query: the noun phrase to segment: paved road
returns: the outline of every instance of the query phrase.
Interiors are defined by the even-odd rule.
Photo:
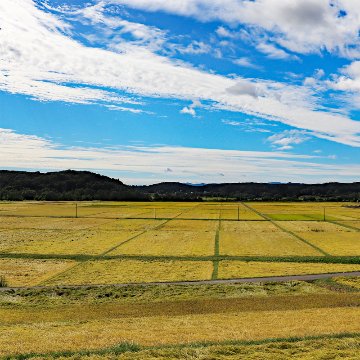
[[[273,282],[302,281],[309,281],[321,279],[325,279],[335,277],[360,277],[360,271],[355,271],[353,272],[344,272],[320,274],[300,275],[279,276],[263,277],[240,278],[236,279],[226,279],[210,280],[190,281],[166,282],[133,283],[113,284],[74,285],[54,286],[43,286],[21,287],[6,287],[0,288],[0,291],[16,290],[23,289],[45,289],[54,287],[75,288],[101,287],[110,286],[116,287],[137,286],[171,285],[200,285],[223,284],[246,283]]]

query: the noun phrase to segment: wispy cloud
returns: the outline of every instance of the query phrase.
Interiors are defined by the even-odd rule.
[[[0,129],[0,164],[1,168],[44,169],[86,169],[114,175],[129,183],[150,183],[156,181],[212,182],[265,181],[303,181],[308,182],[315,181],[352,180],[360,175],[360,164],[329,165],[320,163],[317,156],[296,155],[277,151],[273,152],[247,151],[212,149],[169,146],[126,146],[106,148],[84,147],[71,147],[62,145],[41,137],[16,133],[10,129]],[[140,181],[137,174],[142,174]]]
[[[123,4],[130,7],[147,11],[162,11],[183,16],[192,17],[204,22],[220,21],[233,27],[240,24],[248,26],[249,30],[256,29],[255,36],[261,30],[263,34],[268,35],[280,46],[294,52],[306,54],[311,53],[318,53],[324,50],[346,57],[358,57],[360,52],[360,40],[358,35],[360,28],[359,18],[360,14],[360,9],[356,0],[340,0],[336,1],[320,0],[258,0],[254,1],[240,0],[181,0],[177,1],[159,0],[106,0],[112,3]],[[219,35],[230,38],[230,32],[222,25],[217,31]]]
[[[82,103],[99,102],[122,107],[129,100],[119,93],[128,93],[130,100],[133,95],[170,98],[186,100],[198,99],[206,101],[210,106],[258,116],[284,123],[297,128],[306,130],[315,136],[353,146],[360,146],[360,123],[338,114],[327,111],[319,111],[312,93],[306,87],[294,86],[279,82],[256,79],[234,78],[218,75],[195,68],[190,65],[158,55],[146,46],[120,44],[115,51],[85,46],[71,37],[71,28],[63,19],[39,9],[32,0],[1,0],[0,5],[0,21],[2,29],[0,35],[2,54],[0,61],[0,90],[15,93],[25,94],[42,101],[57,100]],[[137,6],[149,5],[149,11],[155,3],[163,7],[164,1],[140,2],[136,0],[130,6]],[[183,2],[166,2],[175,3],[186,8],[196,3],[188,1]],[[218,9],[221,3],[214,1]]]
[[[288,150],[293,149],[294,145],[298,145],[307,141],[311,138],[309,136],[305,131],[293,130],[285,130],[285,131],[273,135],[267,138],[267,142],[268,140],[273,146],[277,148],[277,150]]]

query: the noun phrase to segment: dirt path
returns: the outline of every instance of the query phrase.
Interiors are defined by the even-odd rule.
[[[335,277],[360,277],[360,271],[354,271],[352,272],[322,273],[323,274],[296,275],[279,276],[259,277],[228,279],[207,280],[191,281],[163,282],[135,283],[111,284],[96,284],[74,285],[52,286],[43,286],[21,287],[4,287],[0,288],[0,291],[17,290],[38,289],[57,288],[61,287],[68,288],[78,288],[101,287],[111,286],[115,287],[138,286],[173,285],[201,285],[224,284],[247,283],[272,282],[302,281],[309,281],[321,279],[325,279]]]

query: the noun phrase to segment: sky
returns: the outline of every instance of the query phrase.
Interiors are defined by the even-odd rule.
[[[129,184],[149,184],[164,181],[176,181],[192,183],[252,182],[295,182],[316,183],[338,181],[345,182],[360,181],[360,0],[44,0],[0,0],[0,168],[9,170],[52,171],[68,169],[87,170],[107,175]]]

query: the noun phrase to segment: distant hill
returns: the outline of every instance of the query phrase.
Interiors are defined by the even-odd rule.
[[[196,185],[173,182],[167,182],[146,186],[133,186],[125,185],[121,181],[87,171],[76,171],[70,170],[46,173],[18,171],[8,171],[2,170],[0,174],[0,200],[49,200],[53,201],[68,200],[106,200],[119,201],[123,200],[144,201],[158,200],[163,201],[175,201],[230,200],[297,201],[360,201],[360,182],[348,183],[303,184],[296,183],[233,183]]]
[[[124,185],[121,181],[87,171],[80,171],[66,170],[66,171],[42,173],[38,172],[10,171],[0,171],[0,200],[49,200],[53,201],[66,200],[148,200],[149,196],[143,194],[130,186]]]
[[[143,192],[151,194],[159,199],[167,200],[170,198],[211,198],[235,200],[252,200],[273,201],[286,200],[284,201],[294,200],[307,201],[360,201],[360,182],[352,183],[335,183],[315,184],[304,184],[294,183],[282,184],[260,183],[235,183],[209,184],[201,186],[195,186],[177,183],[162,183],[148,186],[138,187]]]

